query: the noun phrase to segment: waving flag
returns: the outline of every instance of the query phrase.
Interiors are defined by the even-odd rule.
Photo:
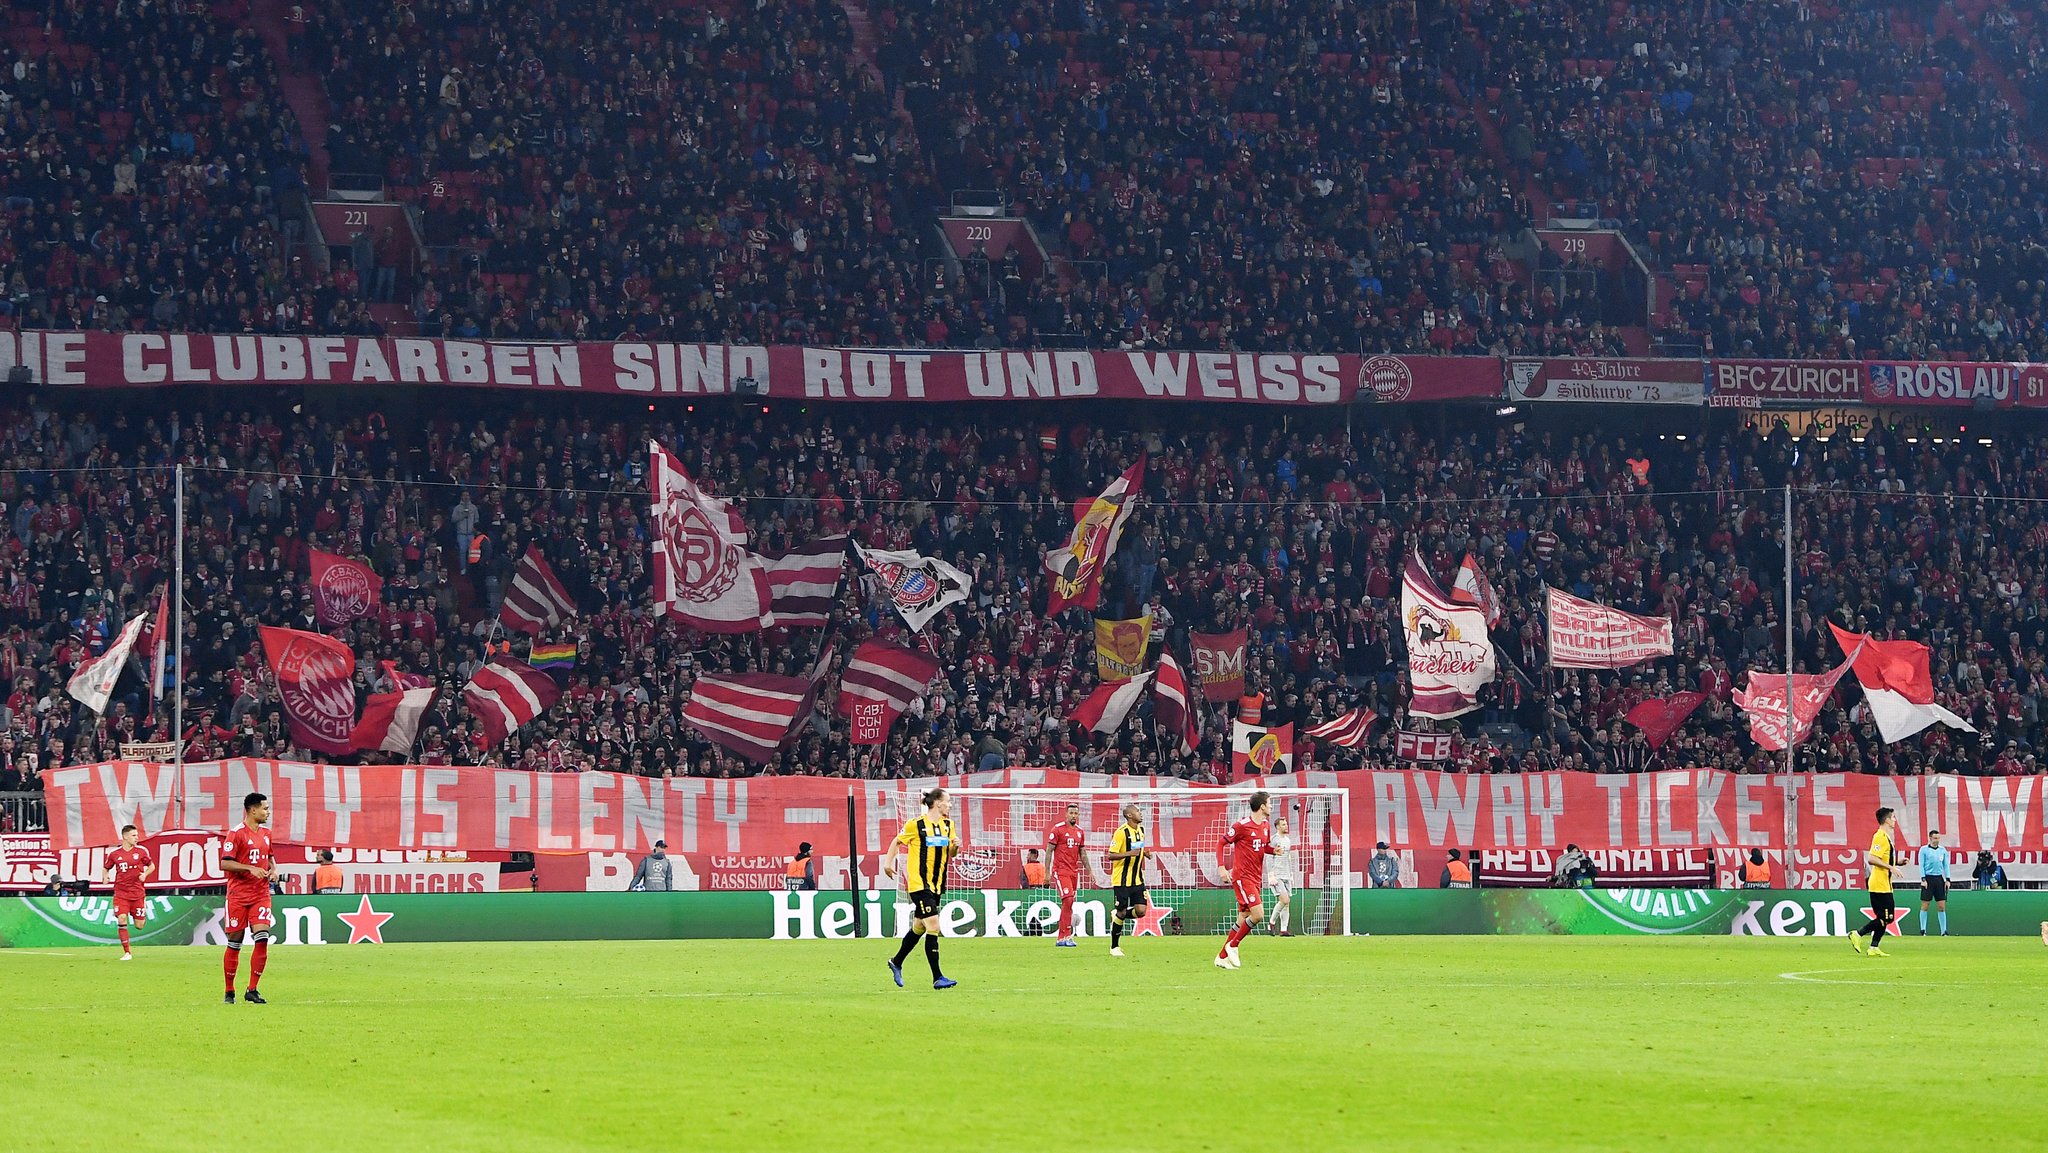
[[[434,688],[414,688],[392,693],[373,694],[365,701],[362,716],[351,732],[351,743],[357,751],[385,751],[403,756],[410,754],[417,737],[420,724],[436,693]]]
[[[409,673],[402,670],[395,660],[384,660],[379,662],[379,666],[390,686],[396,691],[429,687],[433,684],[432,678],[426,675]]]
[[[1858,680],[1864,689],[1866,705],[1885,743],[1896,743],[1936,723],[1972,733],[1977,731],[1963,718],[1936,703],[1930,668],[1930,651],[1926,645],[1910,641],[1881,641],[1843,629],[1830,621],[1829,627],[1843,651],[1859,653],[1852,664]]]
[[[309,551],[311,580],[310,585],[318,623],[324,627],[333,628],[370,615],[375,610],[381,595],[382,580],[363,561],[314,549]]]
[[[1746,687],[1734,691],[1733,699],[1748,720],[1753,738],[1759,746],[1772,752],[1787,749],[1787,731],[1789,726],[1791,745],[1803,741],[1840,680],[1860,654],[1860,649],[1844,663],[1824,674],[1796,674],[1790,678],[1793,697],[1788,727],[1786,698],[1787,678],[1784,673],[1749,670]]]
[[[1361,747],[1369,738],[1371,726],[1377,719],[1377,714],[1363,707],[1350,710],[1331,721],[1307,730],[1306,736],[1346,748]]]
[[[157,607],[139,642],[147,660],[149,672],[149,698],[152,711],[156,700],[161,699],[165,686],[165,676],[174,637],[174,624],[171,613],[170,594],[170,581],[165,581],[161,586]]]
[[[742,520],[727,503],[702,492],[682,468],[679,461],[657,442],[650,442],[651,519],[654,531],[651,542],[654,597],[658,610],[708,634],[759,631],[771,612],[770,585],[759,558],[748,551],[748,539]]]
[[[1488,628],[1498,625],[1502,614],[1497,596],[1481,570],[1475,555],[1467,551],[1454,582],[1451,598],[1454,602],[1478,607],[1484,614]]]
[[[847,537],[842,534],[819,538],[792,549],[763,555],[762,560],[771,592],[771,628],[824,627],[828,622],[844,568]]]
[[[943,671],[939,662],[907,648],[872,639],[855,650],[842,675],[838,712],[850,720],[850,744],[869,745],[883,743],[895,718],[921,696],[925,688]]]
[[[538,717],[560,698],[561,690],[551,677],[527,664],[508,657],[498,657],[477,672],[463,690],[464,704],[482,727],[483,748],[497,746],[512,732]]]
[[[95,713],[104,714],[112,691],[147,620],[147,614],[139,614],[127,623],[111,645],[100,655],[86,659],[80,663],[67,683],[67,692],[83,706]]]
[[[1223,634],[1190,633],[1190,639],[1194,670],[1201,684],[1205,700],[1218,703],[1235,700],[1243,695],[1244,689],[1247,630],[1240,628],[1232,632]]]
[[[1246,774],[1267,775],[1294,771],[1293,723],[1271,727],[1250,725],[1233,721],[1232,748],[1233,775],[1241,776]]]
[[[1054,615],[1071,606],[1093,609],[1098,605],[1102,573],[1117,544],[1140,492],[1145,462],[1142,458],[1107,486],[1100,495],[1077,504],[1075,525],[1067,544],[1046,553],[1044,564],[1052,579],[1047,615]]]
[[[1126,620],[1099,620],[1094,621],[1095,649],[1099,679],[1106,683],[1126,680],[1142,671],[1150,637],[1151,619],[1148,615]]]
[[[536,644],[530,646],[528,661],[534,668],[551,671],[572,669],[575,664],[579,647],[572,641],[548,645]]]
[[[1417,554],[1410,554],[1405,565],[1402,589],[1402,616],[1412,691],[1410,714],[1437,719],[1454,718],[1478,707],[1478,690],[1495,677],[1495,655],[1482,609],[1455,603],[1445,596]]]
[[[966,600],[973,582],[965,572],[940,559],[927,557],[910,550],[868,550],[855,543],[855,552],[870,571],[885,597],[914,632],[921,632],[930,621],[949,606]]]
[[[1624,719],[1644,732],[1651,748],[1658,749],[1706,699],[1706,694],[1695,691],[1674,693],[1670,698],[1651,698],[1638,703],[1627,713]]]
[[[1546,634],[1550,665],[1561,668],[1619,669],[1658,657],[1673,655],[1673,622],[1669,616],[1647,617],[1628,613],[1547,588]]]
[[[1170,652],[1163,652],[1156,667],[1154,681],[1154,700],[1155,714],[1162,734],[1170,733],[1175,736],[1181,752],[1191,754],[1200,742],[1200,711],[1191,703],[1187,676]]]
[[[261,642],[276,680],[279,698],[293,744],[314,752],[343,755],[356,751],[350,736],[355,725],[356,693],[354,684],[355,656],[346,644],[322,634],[265,626],[260,628]]]
[[[529,547],[516,568],[512,582],[502,598],[499,621],[506,630],[538,635],[578,615],[576,604],[537,547]]]
[[[1110,733],[1120,729],[1143,698],[1155,674],[1147,672],[1125,681],[1102,685],[1079,703],[1068,716],[1068,720],[1097,733]]]
[[[682,713],[682,720],[709,740],[755,763],[766,763],[782,747],[812,699],[814,683],[803,678],[761,673],[749,674],[707,674],[698,677]]]

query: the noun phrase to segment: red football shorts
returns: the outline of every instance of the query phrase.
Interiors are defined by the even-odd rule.
[[[113,900],[113,911],[116,916],[126,916],[138,922],[146,921],[147,913],[147,896],[130,898],[117,894]]]
[[[245,931],[267,931],[274,925],[270,893],[266,892],[259,895],[242,895],[230,894],[227,901],[225,932],[230,944],[238,943]]]
[[[1078,873],[1069,873],[1055,872],[1054,878],[1056,890],[1062,899],[1072,898],[1078,891]]]
[[[1233,885],[1238,906],[1241,911],[1247,910],[1262,903],[1261,884],[1256,881],[1234,880]]]

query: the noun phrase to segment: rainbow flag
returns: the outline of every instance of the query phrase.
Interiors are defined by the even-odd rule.
[[[528,663],[534,668],[544,670],[573,668],[576,662],[577,645],[573,643],[547,644],[533,644],[530,649]]]

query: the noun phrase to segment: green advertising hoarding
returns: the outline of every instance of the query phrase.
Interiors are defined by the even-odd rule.
[[[275,898],[276,939],[286,944],[663,939],[868,939],[901,935],[910,907],[880,893],[748,891],[740,892],[351,895]],[[1353,931],[1372,934],[1727,935],[1787,936],[1842,935],[1866,919],[1868,900],[1862,892],[1803,890],[1354,890]],[[110,901],[104,896],[0,898],[0,947],[60,948],[117,943]],[[949,894],[940,915],[949,936],[1018,937],[1041,934],[1058,912],[1045,890],[963,890]],[[1950,931],[1956,935],[2033,936],[2048,919],[2048,891],[1958,892],[1950,897]],[[223,945],[222,897],[151,897],[147,925],[133,935],[138,945]],[[1211,934],[1227,923],[1233,913],[1228,890],[1157,893],[1158,909],[1140,932]],[[1109,893],[1084,892],[1076,903],[1077,932],[1086,937],[1106,934]],[[1295,927],[1306,930],[1318,891],[1295,892]]]

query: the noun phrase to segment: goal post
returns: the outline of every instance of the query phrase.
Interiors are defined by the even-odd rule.
[[[1232,888],[1222,875],[1221,842],[1231,824],[1248,814],[1247,800],[1260,787],[995,787],[959,786],[948,789],[961,845],[949,870],[948,888],[1023,888],[1032,852],[1048,873],[1044,890],[1050,899],[1052,862],[1046,841],[1070,804],[1078,805],[1086,846],[1075,920],[1083,936],[1106,931],[1111,879],[1105,858],[1125,805],[1139,805],[1152,854],[1145,863],[1145,878],[1155,912],[1140,929],[1170,934],[1222,935],[1231,929],[1237,914]],[[1287,820],[1290,852],[1267,858],[1265,904],[1270,918],[1282,884],[1290,891],[1290,922],[1296,935],[1349,935],[1351,931],[1350,792],[1341,788],[1266,786],[1276,838],[1283,818]]]

